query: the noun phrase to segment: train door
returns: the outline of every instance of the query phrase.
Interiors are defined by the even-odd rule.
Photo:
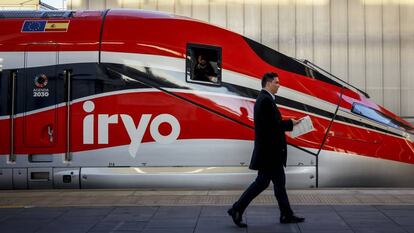
[[[56,97],[57,81],[56,69],[57,59],[57,50],[55,45],[49,45],[51,52],[27,52],[25,59],[26,60],[25,79],[22,84],[25,85],[23,94],[18,97],[23,98],[22,102],[24,102],[23,117],[23,131],[24,145],[29,148],[52,148],[56,145],[57,141],[56,137],[58,134],[56,105],[57,101]],[[30,45],[29,50],[35,49],[39,47],[45,47],[45,45]]]
[[[2,132],[1,136],[0,145],[0,189],[11,189],[13,185],[12,182],[12,169],[7,167],[7,162],[9,158],[10,152],[10,121],[9,117],[10,113],[11,90],[10,73],[6,71],[3,72],[4,57],[0,57],[0,132]]]
[[[24,58],[24,69],[17,73],[15,90],[15,95],[16,109],[14,114],[13,143],[16,164],[28,164],[27,174],[28,188],[53,188],[53,182],[52,165],[54,162],[54,156],[64,151],[64,138],[60,138],[62,129],[58,124],[59,121],[58,106],[60,99],[57,93],[62,92],[58,74],[56,66],[58,62],[58,52],[56,44],[31,44],[26,47]]]

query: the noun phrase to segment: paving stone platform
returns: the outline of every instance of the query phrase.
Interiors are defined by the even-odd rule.
[[[350,190],[334,189],[324,190],[289,190],[288,193],[295,213],[306,218],[305,223],[293,224],[282,224],[278,223],[279,211],[271,191],[267,190],[248,208],[243,219],[249,224],[249,228],[241,229],[235,226],[226,212],[230,205],[241,194],[241,190],[232,191],[132,190],[22,190],[0,191],[0,233],[38,232],[65,233],[135,232],[152,233],[264,233],[277,232],[314,233],[318,232],[327,233],[414,233],[414,189],[354,189]]]
[[[401,206],[389,205],[294,205],[293,208],[297,214],[306,217],[306,222],[297,224],[278,224],[278,208],[274,206],[255,206],[249,207],[244,217],[249,226],[245,229],[241,229],[235,226],[226,214],[227,206],[152,206],[108,207],[51,207],[21,208],[6,208],[0,209],[0,232],[5,233],[35,232],[66,233],[107,233],[111,232],[126,233],[140,232],[146,233],[246,233],[294,232],[313,233],[320,232],[329,233],[410,233],[414,232],[414,206],[410,205]]]
[[[27,206],[46,207],[81,206],[125,206],[138,205],[142,206],[183,205],[229,205],[235,202],[239,197],[243,190],[4,190],[0,190],[0,208],[13,207],[29,207]],[[304,190],[288,190],[289,199],[292,204],[321,205],[409,205],[414,205],[414,189],[308,189]],[[253,205],[277,205],[272,190],[266,190],[254,200]]]

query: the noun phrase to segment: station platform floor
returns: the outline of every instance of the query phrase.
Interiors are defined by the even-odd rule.
[[[243,217],[249,226],[245,228],[239,228],[235,226],[226,212],[233,202],[239,197],[243,190],[135,190],[6,190],[0,191],[0,232],[62,232],[75,233],[79,232],[92,233],[104,232],[183,233],[221,233],[244,232],[268,233],[272,232],[343,233],[371,233],[375,232],[386,233],[414,233],[414,189],[325,189],[287,190],[294,211],[298,215],[306,218],[305,223],[293,224],[279,224],[279,211],[272,190],[267,190],[255,199],[246,211]]]

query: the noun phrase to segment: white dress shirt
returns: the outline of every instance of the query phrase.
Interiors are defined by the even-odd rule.
[[[268,92],[271,96],[273,99],[273,101],[275,101],[275,97],[274,94],[273,94],[266,89],[264,88],[261,90],[264,90]]]

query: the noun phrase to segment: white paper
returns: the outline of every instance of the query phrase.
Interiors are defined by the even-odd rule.
[[[295,138],[310,132],[315,130],[314,126],[313,126],[311,118],[308,116],[306,116],[302,118],[301,119],[300,123],[299,123],[293,127],[293,129],[290,133],[291,137],[293,137]]]

